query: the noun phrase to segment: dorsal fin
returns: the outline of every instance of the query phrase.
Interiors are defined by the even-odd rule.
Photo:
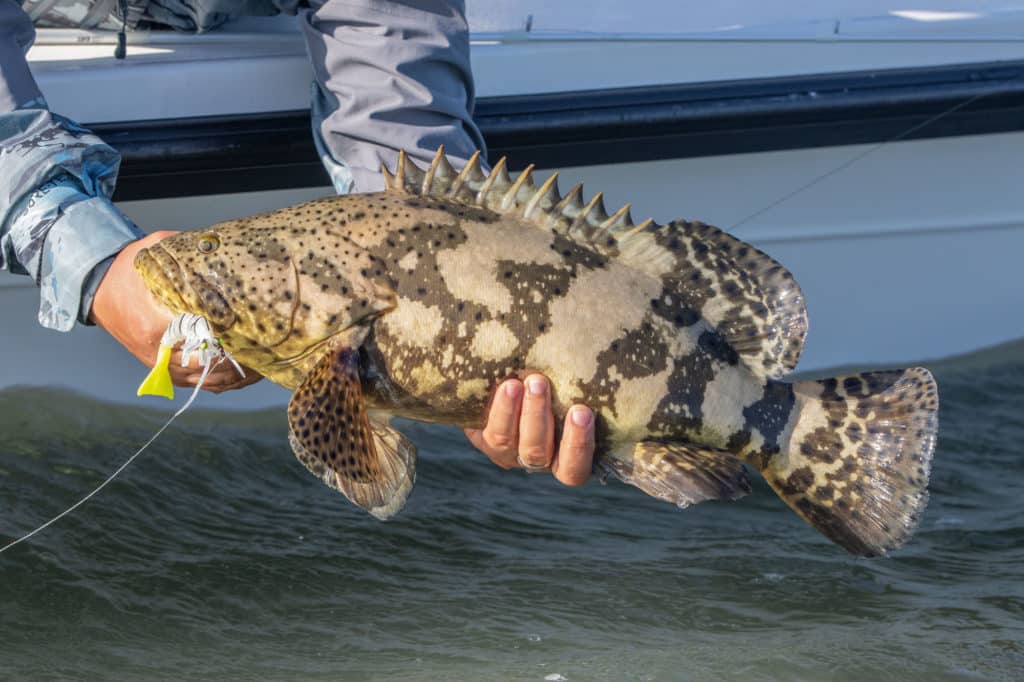
[[[563,196],[558,192],[556,172],[537,188],[529,165],[513,182],[502,157],[488,176],[482,172],[477,152],[456,176],[441,147],[425,174],[402,151],[394,176],[385,171],[386,191],[439,197],[486,208],[567,237],[603,255],[619,259],[635,268],[662,279],[666,295],[663,301],[651,301],[655,309],[672,310],[678,325],[697,316],[722,334],[754,373],[778,379],[796,366],[808,327],[803,294],[790,273],[780,264],[756,248],[712,226],[698,222],[676,221],[660,226],[651,219],[634,225],[627,205],[608,216],[600,193],[584,203],[581,184]]]
[[[420,194],[429,195],[436,192],[446,192],[456,174],[454,169],[448,161],[443,151],[443,146],[440,146],[434,159],[427,171],[420,189]]]

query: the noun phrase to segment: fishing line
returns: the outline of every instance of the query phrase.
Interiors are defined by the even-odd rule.
[[[888,139],[881,141],[866,149],[859,152],[832,169],[815,177],[787,193],[776,200],[728,227],[729,232],[754,219],[825,180],[848,168],[865,157],[892,143],[897,142],[957,111],[958,111],[993,93],[979,93],[968,98]],[[1006,80],[1010,82],[1021,77],[1015,77]]]
[[[206,363],[197,383],[188,399],[165,423],[152,437],[107,478],[80,500],[53,518],[25,535],[0,548],[0,554],[14,546],[32,537],[67,515],[74,511],[97,494],[120,474],[147,448],[163,433],[165,429],[191,405],[197,396],[202,385],[210,372],[223,362],[227,355],[220,355],[215,362],[211,360]]]

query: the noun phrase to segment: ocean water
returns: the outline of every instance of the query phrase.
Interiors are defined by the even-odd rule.
[[[0,679],[531,680],[1021,680],[1024,672],[1024,342],[934,365],[943,406],[928,509],[917,535],[906,548],[883,560],[853,559],[805,525],[759,480],[748,499],[677,510],[618,483],[565,490],[549,478],[499,470],[470,448],[457,430],[406,423],[401,426],[421,447],[418,485],[404,513],[386,524],[372,520],[308,475],[287,449],[284,409],[238,414],[197,409],[179,420],[113,484],[71,516],[0,556]],[[16,537],[64,509],[101,481],[157,429],[169,413],[147,407],[115,406],[51,388],[0,391],[0,542]]]

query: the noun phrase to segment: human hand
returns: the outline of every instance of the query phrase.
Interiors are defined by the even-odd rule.
[[[174,315],[152,296],[134,265],[135,255],[141,250],[176,232],[170,231],[158,231],[128,245],[116,256],[96,291],[90,313],[90,319],[109,333],[130,352],[148,367],[152,367],[156,361],[160,340]],[[230,363],[223,363],[211,370],[203,384],[203,389],[216,393],[253,384],[263,377],[246,366],[243,379]],[[195,386],[202,372],[202,366],[181,367],[181,350],[174,350],[169,367],[173,384],[183,387]]]
[[[549,383],[543,375],[531,374],[523,382],[516,379],[508,379],[498,387],[491,406],[486,427],[482,430],[466,429],[466,435],[474,446],[485,453],[495,464],[506,469],[518,467],[545,467],[564,485],[577,486],[586,482],[591,472],[595,444],[594,413],[584,405],[575,405],[570,408],[565,418],[561,443],[556,453],[554,449],[554,426]]]

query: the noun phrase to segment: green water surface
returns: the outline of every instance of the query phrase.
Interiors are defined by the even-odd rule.
[[[758,479],[753,496],[734,503],[709,503],[681,511],[617,483],[569,491],[547,478],[500,470],[471,449],[457,430],[401,423],[421,448],[418,484],[405,511],[392,522],[377,523],[307,474],[287,448],[284,409],[242,414],[194,410],[170,428],[122,477],[74,514],[0,557],[0,679],[535,680],[1024,680],[1024,342],[934,366],[942,401],[940,434],[931,485],[931,502],[918,533],[907,547],[886,560],[853,559],[805,525]],[[157,429],[169,413],[146,408],[110,405],[58,390],[32,388],[0,391],[0,545],[60,512],[100,482]]]

